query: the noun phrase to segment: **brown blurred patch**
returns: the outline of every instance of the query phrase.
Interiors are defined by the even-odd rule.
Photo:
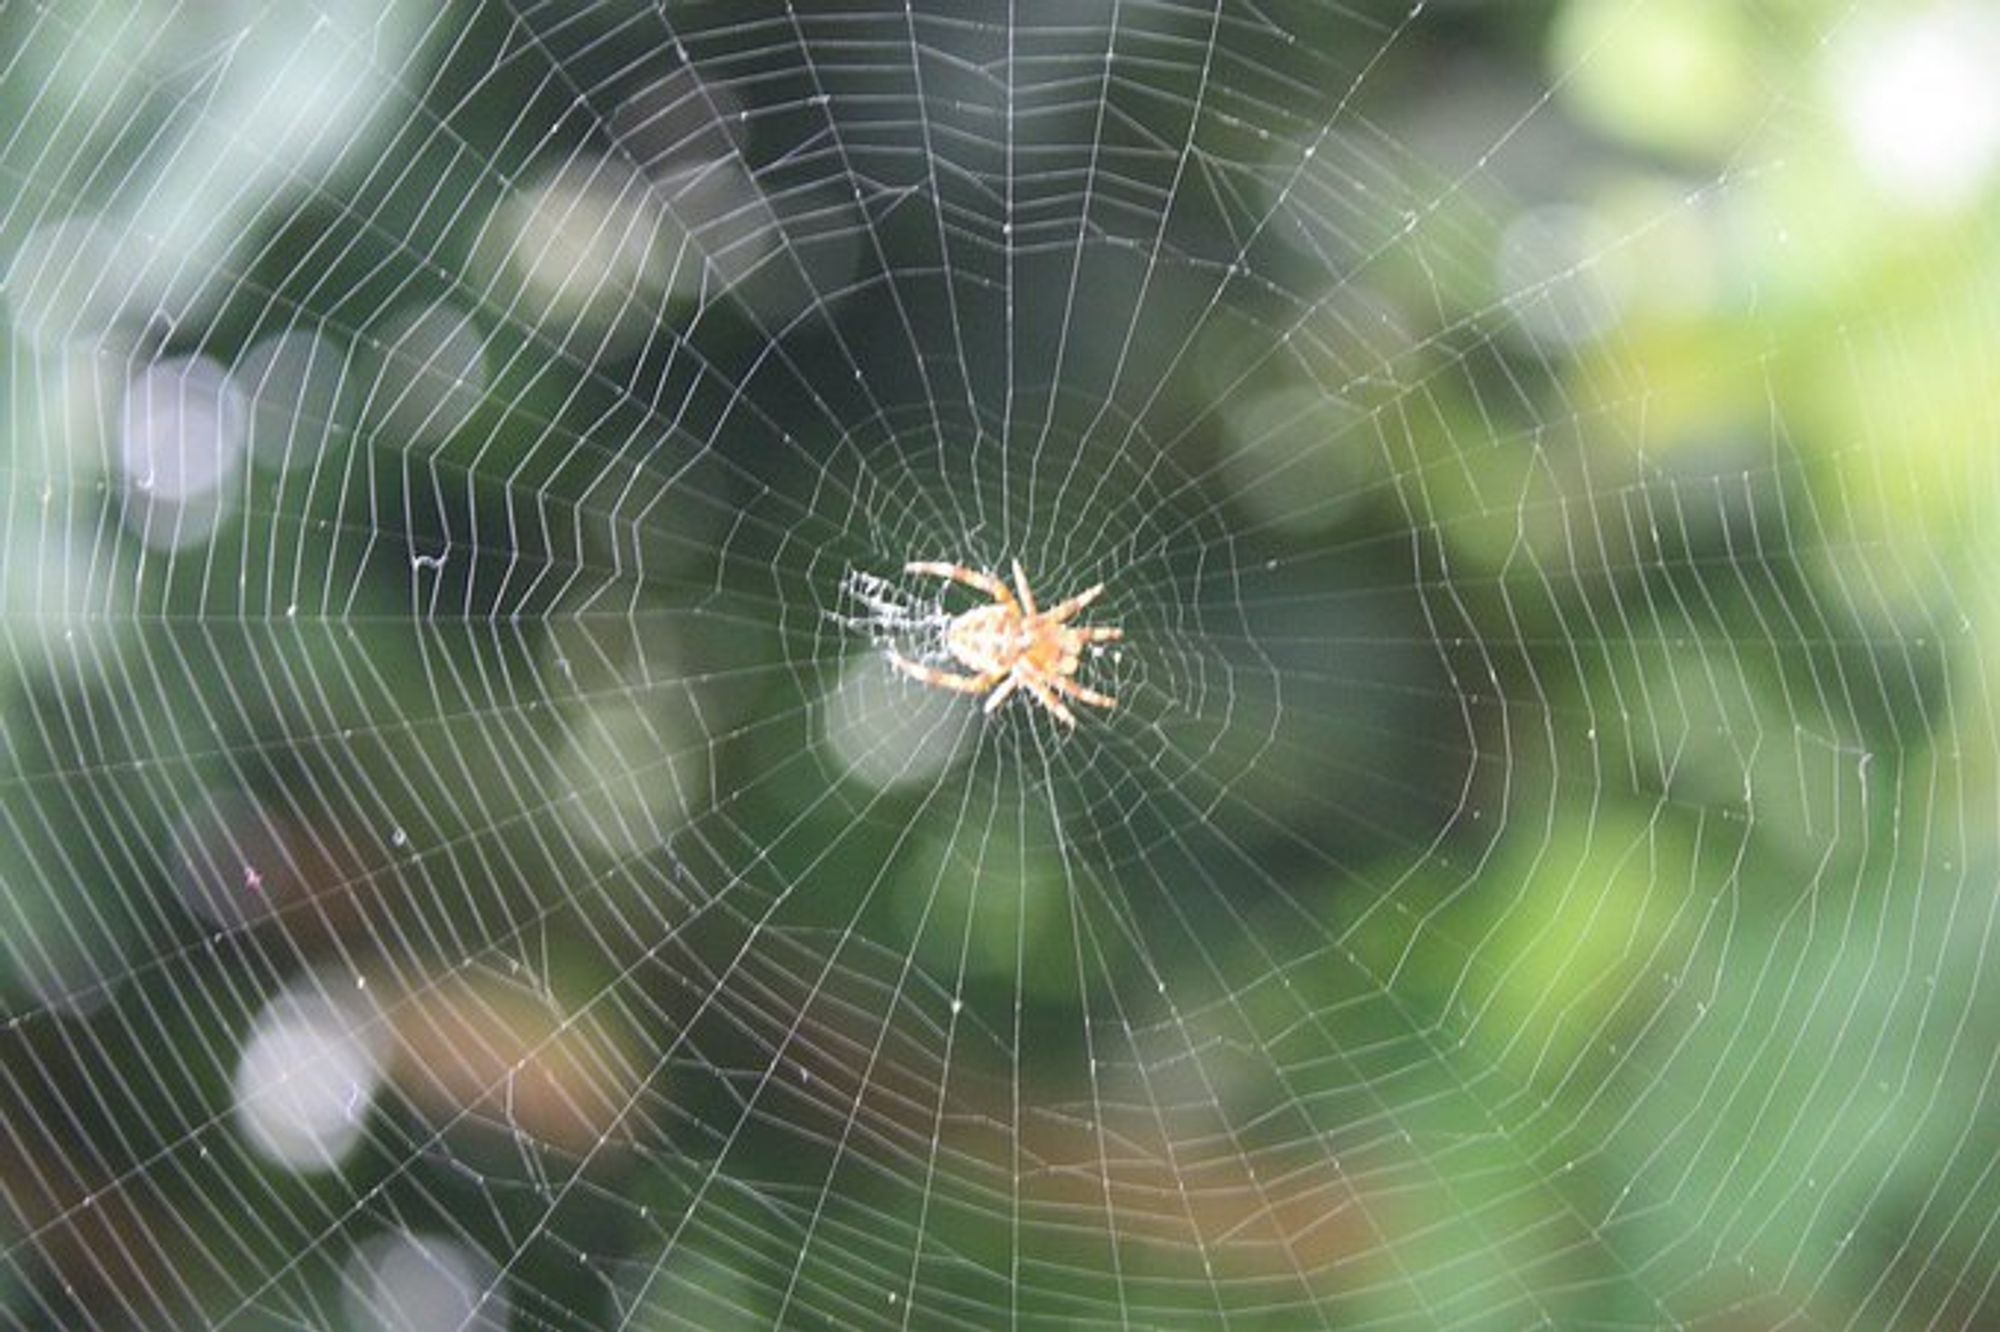
[[[1022,1178],[1017,1184],[1026,1212],[1050,1224],[1091,1221],[1127,1241],[1149,1242],[1182,1254],[1200,1253],[1220,1272],[1236,1277],[1308,1279],[1337,1267],[1353,1282],[1356,1262],[1376,1262],[1389,1271],[1389,1255],[1365,1200],[1332,1160],[1306,1146],[1253,1151],[1240,1148],[1216,1107],[1182,1108],[1170,1117],[1127,1105],[1101,1107],[1095,1116],[1049,1108],[1026,1114],[1021,1135]]]
[[[626,1050],[593,1018],[560,1012],[547,998],[498,977],[452,976],[391,1006],[395,1046],[393,1082],[442,1128],[468,1117],[573,1153],[584,1154],[629,1142],[623,1131],[642,1078]]]
[[[74,1120],[58,1102],[61,1094],[50,1082],[30,1092],[10,1075],[0,1088],[0,1203],[4,1203],[6,1244],[14,1265],[42,1292],[51,1326],[69,1326],[72,1319],[103,1327],[166,1327],[195,1303],[188,1286],[212,1270],[204,1251],[171,1200],[161,1195],[148,1177],[129,1177],[117,1182],[87,1161],[92,1153],[59,1129]],[[7,1062],[12,1069],[19,1048],[9,1048]]]
[[[365,941],[381,908],[375,904],[387,895],[375,872],[367,871],[355,849],[328,838],[282,811],[242,794],[216,796],[217,808],[202,808],[177,833],[175,874],[188,907],[201,919],[228,929],[248,928],[266,945],[279,934],[300,957],[322,952],[339,940]]]
[[[767,938],[767,950],[752,955],[719,994],[730,1044],[710,1043],[707,1057],[734,1061],[732,1081],[759,1087],[757,1110],[795,1133],[842,1144],[842,1154],[875,1163],[888,1178],[926,1179],[1001,1211],[1020,1205],[1024,1226],[1116,1234],[1122,1242],[1156,1246],[1169,1265],[1203,1254],[1221,1276],[1311,1283],[1337,1267],[1344,1285],[1391,1272],[1392,1229],[1332,1157],[1309,1142],[1254,1147],[1228,1119],[1228,1111],[1187,1086],[1185,1070],[1142,1080],[1131,1069],[1092,1106],[1044,1084],[1014,1087],[1010,1059],[997,1033],[962,1017],[946,1062],[942,1027],[951,1017],[904,994],[883,1028],[884,984],[866,973],[872,958],[860,947],[847,948],[845,970],[823,966],[824,940]],[[1217,1067],[1214,1082],[1229,1086],[1230,1071]]]

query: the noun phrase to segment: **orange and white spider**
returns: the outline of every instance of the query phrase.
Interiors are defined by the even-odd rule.
[[[1014,589],[992,574],[944,562],[911,562],[904,571],[954,580],[985,593],[992,601],[954,616],[945,630],[945,648],[971,675],[932,669],[889,650],[888,659],[897,670],[925,684],[968,694],[987,694],[984,711],[991,714],[1017,690],[1024,689],[1068,728],[1077,720],[1062,698],[1068,697],[1101,709],[1115,707],[1116,699],[1078,684],[1075,678],[1085,646],[1121,640],[1123,629],[1107,626],[1070,626],[1067,622],[1103,593],[1102,582],[1045,611],[1039,611],[1020,562],[1013,561]]]

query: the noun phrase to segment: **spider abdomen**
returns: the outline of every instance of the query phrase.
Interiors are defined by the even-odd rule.
[[[947,636],[947,646],[953,656],[966,666],[981,672],[1006,671],[1032,650],[1031,635],[1025,632],[1018,615],[1003,607],[980,607],[965,613],[955,620]]]
[[[1024,690],[1065,726],[1074,727],[1075,716],[1062,700],[1067,697],[1097,708],[1113,708],[1118,700],[1075,681],[1084,647],[1121,640],[1123,631],[1115,626],[1072,625],[1068,622],[1105,590],[1102,582],[1045,610],[1038,608],[1019,561],[1013,563],[1014,587],[992,574],[944,562],[918,561],[905,565],[906,572],[951,579],[986,593],[993,601],[950,618],[943,643],[951,658],[974,674],[963,675],[916,663],[891,650],[888,657],[896,669],[927,684],[957,692],[986,695],[985,711],[992,712],[1018,690]]]

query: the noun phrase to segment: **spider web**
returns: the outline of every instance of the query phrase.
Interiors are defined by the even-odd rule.
[[[0,1314],[18,1327],[1971,1326],[1997,1317],[1993,795],[1990,409],[1983,408],[1989,233],[1819,208],[1813,185],[1847,158],[1826,92],[1864,81],[1872,12],[1806,3],[1735,22],[1739,96],[1727,138],[1633,144],[1587,115],[1633,54],[1701,6],[1642,0],[1532,7],[1149,3],[730,5],[50,2],[0,9],[0,232],[7,360],[0,766]],[[1082,621],[1123,629],[1077,676],[1118,702],[1063,727],[1022,694],[997,710],[893,672],[885,648],[955,671],[944,630],[977,599],[905,564],[1004,572],[1018,559],[1044,605],[1104,583]],[[1924,157],[1897,202],[1936,202],[1964,184]],[[1991,40],[1991,19],[1958,5],[1940,50]],[[1855,294],[1894,258],[1894,301]]]

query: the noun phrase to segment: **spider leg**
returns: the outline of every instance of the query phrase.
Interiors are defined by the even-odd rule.
[[[1032,617],[1037,614],[1036,605],[1022,566],[1019,560],[1015,559],[1012,566],[1016,586],[1020,595],[1020,603],[1025,615]]]
[[[905,565],[905,572],[932,576],[954,580],[975,588],[1001,604],[1012,607],[1017,604],[1013,593],[1003,581],[989,574],[946,562],[912,562]]]
[[[1082,686],[1066,676],[1059,676],[1050,680],[1051,687],[1063,694],[1090,705],[1103,708],[1110,708],[1116,706],[1117,699]]]
[[[891,649],[885,651],[891,665],[899,671],[922,683],[969,694],[983,693],[993,687],[995,678],[988,675],[971,676],[941,671],[910,660]]]
[[[1035,680],[1024,680],[1023,683],[1040,703],[1050,711],[1065,727],[1073,729],[1076,724],[1075,716],[1060,700],[1047,684]]]
[[[1083,634],[1083,641],[1093,643],[1119,641],[1123,636],[1122,628],[1114,626],[1093,626],[1089,627],[1081,627],[1071,632]]]
[[[1053,622],[1060,623],[1073,616],[1101,595],[1105,587],[1102,582],[1064,601],[1048,611],[1045,617]]]
[[[1021,682],[1019,676],[1010,674],[990,692],[982,710],[990,714],[998,709],[1017,688]]]

